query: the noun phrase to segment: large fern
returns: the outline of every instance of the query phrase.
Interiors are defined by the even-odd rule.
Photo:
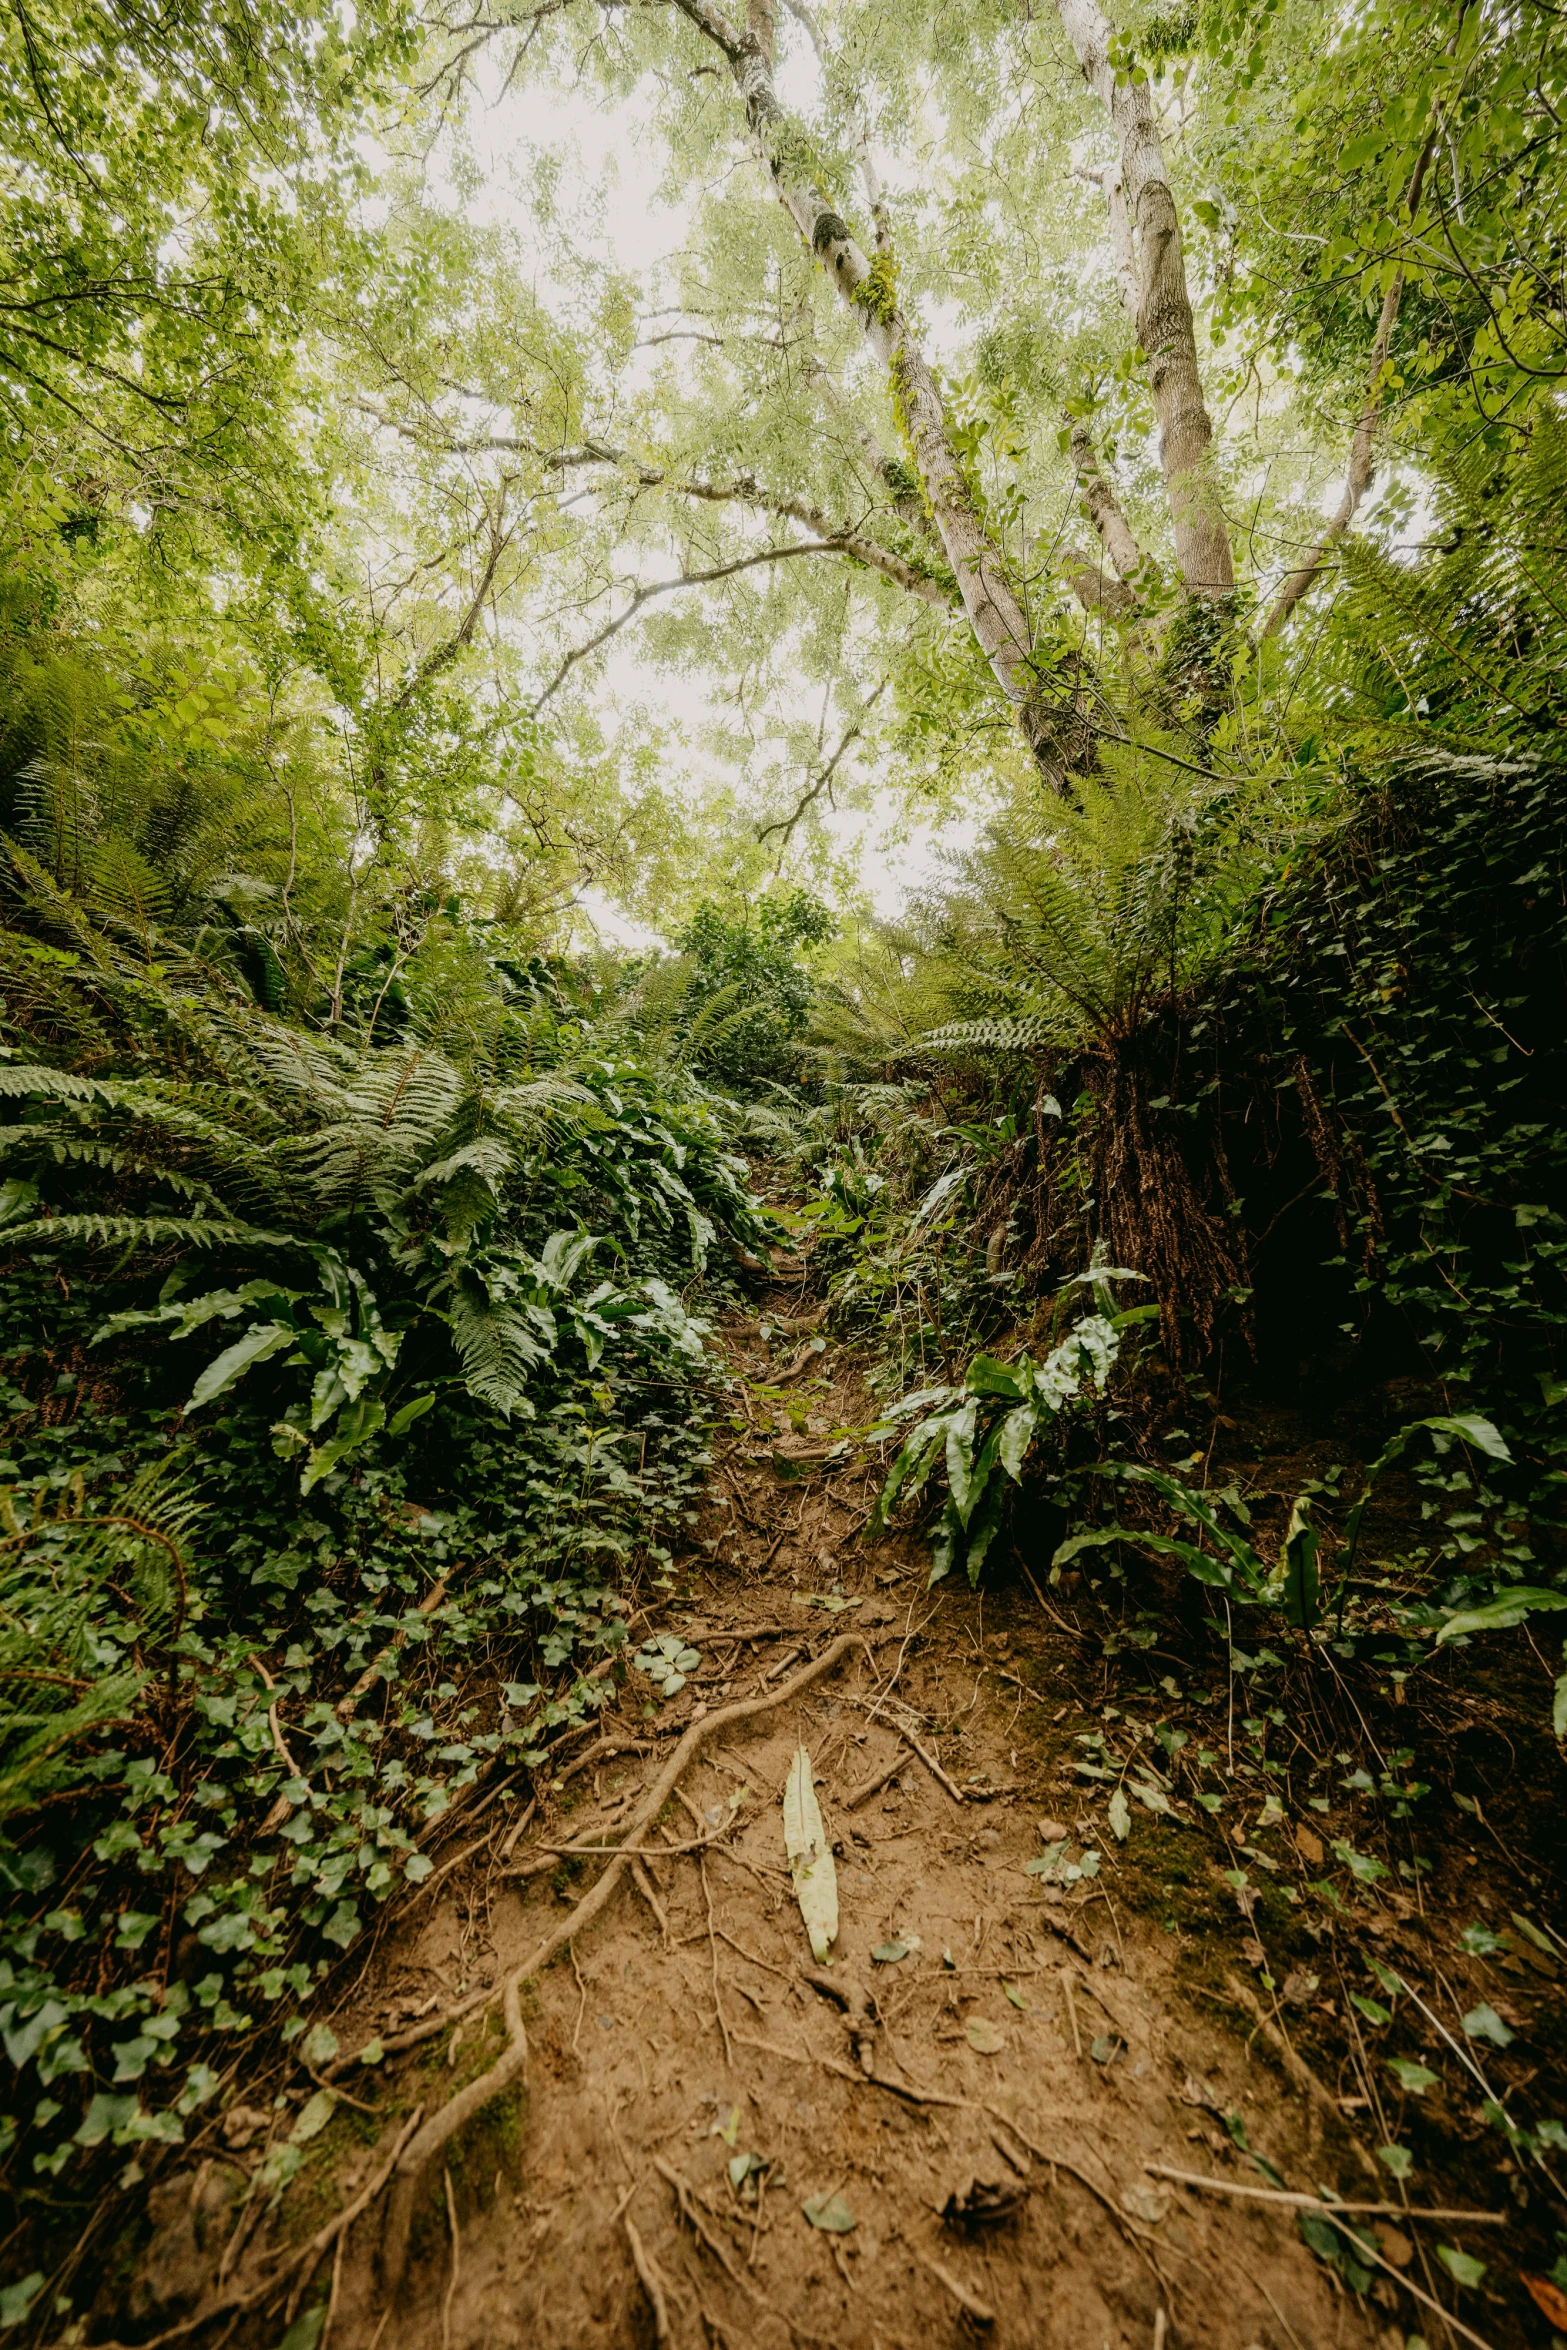
[[[150,1654],[178,1635],[187,1607],[187,1548],[196,1505],[165,1464],[140,1473],[110,1504],[90,1504],[74,1493],[50,1508],[46,1489],[15,1497],[0,1488],[0,1821],[31,1807],[72,1773],[86,1737],[139,1714],[147,1699]]]
[[[1334,609],[1324,683],[1338,715],[1350,717],[1369,751],[1439,744],[1460,751],[1504,748],[1558,735],[1567,714],[1567,574],[1560,519],[1567,504],[1567,419],[1541,407],[1513,447],[1500,454],[1488,435],[1428,458],[1434,526],[1413,556],[1358,535],[1344,545],[1345,590]]]
[[[1155,1006],[1179,997],[1219,965],[1248,917],[1260,881],[1300,823],[1299,811],[1287,787],[1267,781],[1216,783],[1169,773],[1145,753],[1127,749],[1108,754],[1106,774],[1083,781],[1072,805],[1016,807],[991,825],[936,908],[935,951],[926,964],[925,986],[943,998],[947,1016],[924,1034],[924,1049],[1014,1052],[1043,1046],[1066,1052],[1118,1042],[1134,1034]]]

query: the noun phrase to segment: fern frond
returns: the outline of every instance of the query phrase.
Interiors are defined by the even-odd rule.
[[[244,1248],[293,1249],[307,1245],[297,1236],[224,1219],[118,1215],[106,1214],[67,1214],[37,1219],[4,1228],[4,1244],[82,1245],[158,1249],[173,1245],[198,1248],[240,1247]]]

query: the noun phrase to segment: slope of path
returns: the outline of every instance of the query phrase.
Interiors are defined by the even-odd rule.
[[[526,1991],[527,2086],[492,2105],[424,2182],[407,2271],[390,2302],[361,2234],[340,2281],[332,2350],[383,2340],[405,2350],[822,2343],[887,2350],[970,2340],[1068,2350],[1203,2344],[1207,2350],[1312,2350],[1386,2339],[1298,2241],[1291,2211],[1174,2189],[1147,2174],[1148,2161],[1254,2184],[1213,2117],[1234,2111],[1293,2177],[1327,2177],[1359,2193],[1354,2167],[1313,2139],[1317,2118],[1214,2008],[1197,2014],[1174,1987],[1169,1941],[1115,1900],[1113,1853],[1099,1878],[1060,1894],[1027,1873],[1044,1821],[1080,1824],[1064,1762],[1086,1721],[1071,1656],[1029,1594],[925,1593],[924,1557],[896,1542],[866,1545],[858,1482],[782,1484],[764,1449],[744,1438],[720,1464],[717,1507],[685,1602],[668,1612],[703,1656],[675,1716],[763,1687],[856,1622],[868,1643],[789,1707],[720,1737],[692,1768],[659,1833],[668,1851]],[[612,1755],[554,1787],[507,1865],[494,1844],[405,1925],[338,2021],[346,2048],[520,1962],[604,1862],[589,1857],[568,1887],[546,1845],[612,1837],[669,1750]],[[803,1741],[838,1855],[840,2000],[818,1988],[785,1864],[779,1811],[785,1775]],[[482,2022],[403,2060],[407,2102],[439,2103],[484,2048]],[[639,1703],[605,1715],[599,1749],[651,1736]],[[865,1420],[870,1406],[845,1375],[820,1416]],[[800,1603],[835,1584],[858,1607],[833,1614]],[[343,2194],[380,2159],[367,2149],[335,2173]],[[806,2202],[848,2227],[812,2226]]]

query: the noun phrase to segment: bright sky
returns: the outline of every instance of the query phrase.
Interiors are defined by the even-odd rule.
[[[548,250],[539,241],[524,183],[531,153],[547,147],[558,163],[557,200],[580,242],[600,259],[637,280],[649,310],[671,299],[663,271],[686,243],[689,212],[662,199],[666,148],[642,93],[613,105],[601,94],[532,84],[501,95],[501,59],[480,57],[477,100],[470,110],[464,132],[484,181],[478,196],[460,199],[470,216],[506,224],[535,256],[541,291],[549,292]],[[870,808],[824,813],[823,829],[879,914],[896,915],[909,895],[932,879],[942,856],[972,837],[974,824],[960,820],[894,833],[898,811],[894,792],[879,792]],[[705,712],[704,682],[685,680],[641,657],[635,625],[617,641],[604,672],[606,696],[624,707],[640,706],[666,716],[683,735],[693,791],[727,780],[694,740]],[[804,37],[781,13],[780,95],[800,112],[814,112],[819,98],[818,69]],[[594,890],[581,897],[583,915],[602,936],[640,947],[655,938]]]

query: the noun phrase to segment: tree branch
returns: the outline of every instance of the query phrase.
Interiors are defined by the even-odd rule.
[[[843,734],[830,760],[818,772],[810,785],[800,798],[790,816],[759,828],[757,834],[759,843],[781,831],[785,849],[809,807],[826,792],[829,796],[832,779],[845,754],[863,736],[865,720],[885,691],[889,680],[884,677],[867,702],[859,717]]]
[[[511,484],[509,478],[502,482],[499,502],[495,513],[489,519],[489,549],[482,574],[464,616],[454,633],[420,662],[390,707],[400,712],[408,707],[422,687],[452,663],[470,642],[484,605],[489,596],[499,563],[515,534],[516,524],[502,531],[506,499]]]
[[[798,523],[852,560],[876,571],[903,590],[941,609],[951,609],[952,594],[942,582],[848,525],[836,522],[817,507],[789,493],[771,491],[746,474],[728,482],[710,483],[674,476],[622,449],[590,441],[547,452],[516,436],[487,436],[438,442],[360,399],[353,404],[381,425],[428,449],[444,445],[452,454],[525,453],[535,456],[547,471],[559,473],[602,464],[627,474],[640,485],[711,503],[737,502]]]
[[[1079,420],[1070,427],[1070,450],[1082,502],[1120,582],[1128,589],[1127,604],[1134,600],[1135,590],[1147,582],[1149,565],[1136,540],[1111,482],[1103,471],[1091,436],[1085,424]]]
[[[1264,641],[1277,633],[1312,586],[1332,548],[1346,535],[1373,479],[1375,434],[1383,403],[1392,341],[1401,303],[1405,275],[1401,266],[1385,294],[1374,339],[1367,387],[1352,438],[1344,493],[1334,514],[1312,553],[1285,581],[1261,626],[1260,637]],[[1411,224],[1417,212],[1425,175],[1441,124],[1434,122],[1416,161],[1403,208]]]
[[[704,571],[682,573],[677,579],[656,582],[635,590],[627,608],[592,637],[566,655],[551,680],[531,706],[531,714],[536,715],[557,692],[573,668],[621,631],[649,601],[683,588],[710,584],[757,567],[799,556],[840,552],[833,542],[792,542],[779,547],[769,548]]]
[[[827,273],[881,363],[905,428],[930,512],[974,633],[1045,777],[1061,790],[1074,767],[1093,756],[1092,734],[1082,723],[1081,682],[1066,665],[1047,677],[1036,662],[1031,627],[1000,548],[987,528],[951,441],[937,382],[898,302],[891,242],[881,242],[874,271],[848,226],[810,175],[809,150],[777,98],[771,63],[754,34],[736,29],[713,0],[675,0],[675,5],[727,61],[780,200],[807,248]]]

